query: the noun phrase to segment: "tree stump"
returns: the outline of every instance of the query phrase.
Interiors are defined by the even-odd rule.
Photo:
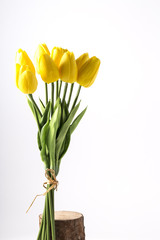
[[[56,236],[56,240],[85,240],[84,222],[84,218],[82,214],[80,213],[68,211],[56,211],[55,214],[55,226]],[[42,215],[39,215],[39,226],[40,226],[42,219]]]

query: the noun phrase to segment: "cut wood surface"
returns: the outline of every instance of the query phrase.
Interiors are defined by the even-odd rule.
[[[82,214],[77,212],[65,211],[56,211],[55,214],[55,224],[56,236],[56,240],[85,240],[84,222],[84,218]],[[41,223],[42,215],[40,215],[39,218],[39,226]]]

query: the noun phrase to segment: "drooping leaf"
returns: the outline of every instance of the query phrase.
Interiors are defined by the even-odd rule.
[[[56,165],[55,167],[55,151],[56,137],[57,131],[59,127],[60,123],[61,115],[61,107],[60,103],[58,104],[54,112],[50,121],[49,126],[47,141],[48,150],[50,155],[51,162],[51,166],[50,167],[54,169],[55,169]]]
[[[38,119],[40,123],[41,117],[38,111],[36,111],[36,112],[35,114],[35,108],[33,103],[31,103],[33,102],[28,99],[30,98],[27,98],[27,101],[30,108],[33,114],[33,115],[35,118],[36,120],[36,115],[37,112]]]
[[[38,130],[37,137],[37,141],[39,150],[41,151],[42,148],[41,143],[40,134]]]
[[[67,151],[70,143],[71,133],[70,132],[70,128],[69,128],[65,138],[64,140],[61,148],[59,157],[58,162],[58,171],[60,166],[61,160]]]
[[[71,112],[67,120],[62,126],[59,132],[59,134],[57,138],[56,145],[56,159],[58,160],[60,155],[60,151],[64,140],[69,128],[71,123],[72,123],[74,117],[79,107],[80,103],[80,101],[74,108]]]
[[[67,106],[66,101],[64,101],[63,104],[63,109],[62,120],[62,124],[66,121],[69,115],[68,107]]]
[[[60,97],[58,97],[55,104],[54,108],[54,112],[55,111],[57,107],[61,104],[61,101]]]
[[[75,130],[80,121],[84,115],[87,109],[87,106],[76,118],[73,122],[70,127],[71,134],[72,134],[74,130]]]
[[[45,123],[46,123],[50,116],[51,106],[51,102],[49,101],[46,107],[41,120],[40,125],[42,128]]]
[[[45,110],[45,106],[41,99],[39,97],[40,107],[42,114],[43,114]]]
[[[35,118],[35,113],[33,105],[31,101],[27,98],[27,101],[30,108]]]
[[[41,156],[43,163],[44,161],[46,165],[50,163],[48,163],[48,158],[46,150],[47,146],[47,140],[49,129],[49,122],[50,124],[49,118],[47,122],[44,126],[43,125],[40,136],[42,150],[41,148]]]

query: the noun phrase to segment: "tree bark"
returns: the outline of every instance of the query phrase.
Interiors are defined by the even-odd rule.
[[[68,211],[56,211],[55,214],[55,224],[56,240],[85,240],[84,222],[84,218],[82,214],[80,213]],[[40,226],[42,218],[42,215],[39,215],[39,226]]]

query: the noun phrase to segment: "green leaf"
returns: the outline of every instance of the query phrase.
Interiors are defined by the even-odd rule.
[[[76,118],[73,122],[70,127],[71,134],[72,134],[74,130],[75,130],[80,121],[84,115],[87,109],[87,106]]]
[[[60,163],[63,156],[64,156],[68,149],[70,142],[71,135],[70,128],[69,128],[65,138],[62,145],[60,152],[60,156],[58,162],[58,168],[59,170]]]
[[[37,110],[35,114],[35,108],[33,103],[31,103],[33,102],[28,99],[30,98],[27,98],[27,101],[30,108],[36,120],[36,114],[37,112],[37,116],[40,123],[41,119],[41,117],[38,111]]]
[[[45,106],[41,99],[39,97],[40,107],[42,114],[43,114],[45,110]]]
[[[41,120],[40,125],[42,128],[43,126],[47,121],[50,117],[51,106],[51,102],[49,101],[46,107]]]
[[[47,140],[48,151],[49,151],[51,161],[51,165],[50,167],[54,169],[55,169],[56,165],[55,160],[55,151],[56,137],[57,131],[60,125],[61,113],[61,106],[59,102],[59,105],[57,104],[56,108],[52,116],[51,120],[49,124],[49,128]]]
[[[47,146],[47,140],[49,129],[49,122],[50,124],[49,118],[47,122],[44,126],[43,125],[40,136],[42,150],[41,148],[41,156],[43,163],[44,161],[46,165],[50,164],[48,162],[48,158],[46,150]]]
[[[27,98],[27,101],[30,108],[35,118],[35,113],[33,105],[31,101]]]
[[[60,97],[58,97],[55,104],[54,108],[54,112],[55,111],[57,107],[61,104],[61,101]]]
[[[41,144],[40,134],[38,130],[37,137],[38,147],[41,152],[42,147]]]
[[[64,101],[63,104],[63,109],[62,120],[62,124],[66,121],[69,115],[68,107],[67,106],[66,101]]]
[[[56,161],[58,161],[60,155],[60,151],[64,140],[69,128],[72,121],[79,107],[80,103],[80,101],[74,108],[71,112],[67,120],[62,126],[59,132],[59,133],[56,143]]]

